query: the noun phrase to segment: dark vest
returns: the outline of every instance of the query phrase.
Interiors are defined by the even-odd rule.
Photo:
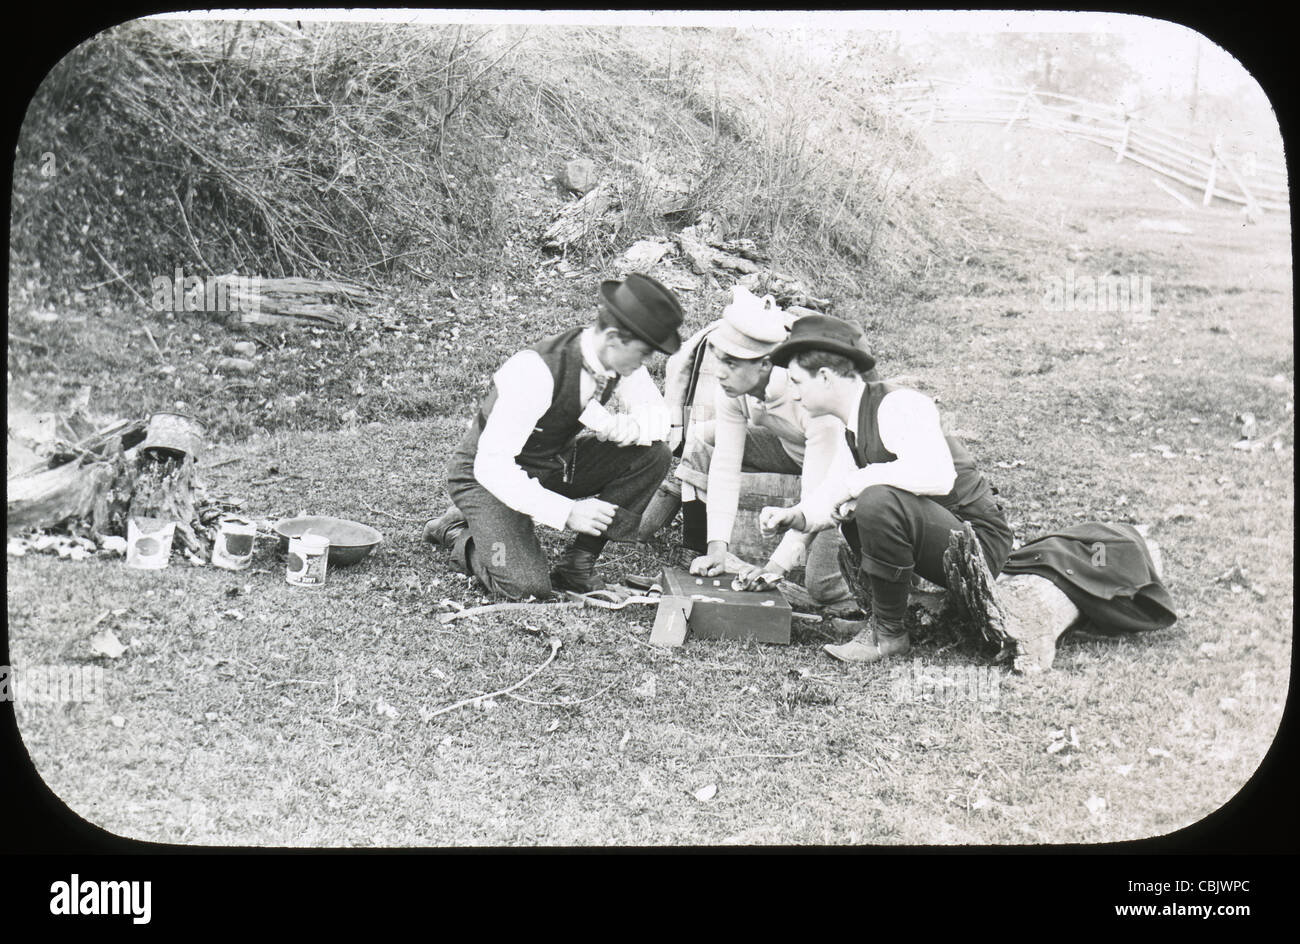
[[[580,343],[583,328],[579,327],[545,339],[529,348],[539,354],[552,375],[554,386],[550,405],[515,459],[522,469],[539,475],[560,469],[564,464],[563,455],[569,450],[578,434],[584,429],[579,420],[583,407],[580,403],[580,381],[584,366]],[[498,392],[494,384],[482,402],[477,415],[460,447],[471,455],[476,454],[478,440],[497,400]],[[607,385],[600,400],[607,403],[619,379],[616,375]]]
[[[905,388],[886,382],[868,382],[865,387],[859,410],[858,429],[855,434],[857,443],[855,460],[860,467],[875,463],[890,462],[898,458],[883,445],[878,428],[878,412],[881,401],[888,393]],[[984,476],[977,468],[973,458],[962,442],[954,437],[945,435],[945,439],[951,454],[956,472],[956,478],[952,490],[946,496],[927,496],[957,515],[958,510],[975,502],[992,497],[992,491]]]

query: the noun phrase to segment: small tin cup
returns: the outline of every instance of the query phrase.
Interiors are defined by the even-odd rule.
[[[247,519],[232,515],[222,516],[212,552],[212,562],[215,566],[236,571],[248,569],[252,559],[256,529],[255,525]]]
[[[174,534],[175,522],[149,517],[130,517],[128,521],[127,547],[126,562],[127,566],[140,569],[162,569],[168,566]]]
[[[286,565],[286,582],[292,585],[306,587],[320,587],[325,584],[330,543],[328,537],[307,533],[300,536],[290,537]]]

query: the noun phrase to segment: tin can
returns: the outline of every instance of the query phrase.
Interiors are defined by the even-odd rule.
[[[184,414],[164,411],[151,414],[149,418],[146,436],[140,447],[142,451],[154,449],[176,456],[190,456],[197,460],[202,448],[202,426],[194,418]]]
[[[128,522],[126,564],[131,567],[141,569],[162,569],[168,566],[174,534],[175,521],[146,517],[129,517]]]
[[[252,559],[256,529],[255,525],[247,519],[232,515],[228,515],[221,518],[212,553],[212,562],[215,566],[236,571],[248,569]]]
[[[286,564],[286,582],[295,586],[312,587],[319,587],[325,584],[330,543],[328,537],[308,533],[290,538]]]

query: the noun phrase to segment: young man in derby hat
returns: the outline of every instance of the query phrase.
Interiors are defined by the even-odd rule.
[[[624,281],[604,281],[600,287],[600,307],[594,323],[548,338],[508,359],[493,376],[493,386],[448,464],[446,483],[453,507],[425,527],[424,540],[450,549],[457,564],[476,576],[491,593],[511,599],[545,598],[555,590],[586,592],[605,588],[595,573],[595,563],[607,540],[635,541],[641,515],[668,469],[671,453],[663,440],[668,434],[668,416],[662,397],[644,366],[656,353],[671,354],[680,347],[681,306],[673,293],[653,278],[631,273]],[[577,533],[557,567],[548,573],[547,561],[534,532],[533,521]],[[602,408],[616,393],[629,412],[615,416]]]
[[[765,508],[760,514],[760,526],[771,531],[792,528],[804,532],[824,529],[839,521],[847,541],[860,557],[861,578],[869,582],[872,612],[850,643],[823,647],[835,658],[851,662],[871,662],[910,651],[910,641],[904,625],[911,577],[915,573],[943,587],[947,584],[943,559],[951,532],[970,522],[992,575],[998,575],[1012,547],[1012,533],[991,488],[960,441],[943,434],[936,405],[925,395],[890,383],[864,380],[862,374],[875,366],[857,326],[828,316],[809,316],[795,321],[789,339],[772,352],[773,364],[787,366],[792,395],[811,414],[837,416],[845,425],[845,435],[857,467],[844,476],[829,476],[820,488],[791,509]]]
[[[801,475],[801,493],[807,497],[836,464],[845,472],[852,467],[839,420],[831,416],[811,417],[790,395],[785,369],[773,365],[770,354],[789,334],[787,316],[782,310],[740,288],[704,340],[717,362],[714,420],[692,425],[676,475],[707,502],[706,553],[691,562],[690,573],[712,577],[724,573],[739,500],[742,471]],[[838,564],[838,533],[831,531],[804,534],[788,530],[766,565],[743,572],[742,579],[762,573],[782,576],[795,567],[801,546],[806,553],[806,586],[814,603],[856,611],[857,607]],[[681,501],[680,484],[665,480],[644,516],[641,536],[644,541],[674,514]]]

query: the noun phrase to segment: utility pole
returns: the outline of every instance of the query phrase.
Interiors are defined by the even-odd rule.
[[[1189,106],[1189,122],[1193,129],[1195,128],[1197,117],[1199,90],[1199,69],[1201,54],[1201,36],[1195,33],[1193,41],[1195,45],[1194,61],[1191,92]]]

